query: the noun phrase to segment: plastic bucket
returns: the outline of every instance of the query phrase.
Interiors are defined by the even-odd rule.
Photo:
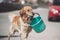
[[[30,24],[31,26],[35,31],[35,32],[39,32],[37,33],[44,31],[46,27],[46,26],[40,16],[40,15],[37,16],[36,14],[36,17],[34,17]]]

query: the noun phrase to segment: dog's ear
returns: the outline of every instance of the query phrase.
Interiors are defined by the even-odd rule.
[[[26,13],[25,12],[22,8],[19,13],[21,17],[22,16]]]

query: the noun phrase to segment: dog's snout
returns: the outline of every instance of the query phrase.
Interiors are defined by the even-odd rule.
[[[33,13],[32,11],[33,17],[35,15],[34,11]]]
[[[34,16],[34,13],[33,14]]]
[[[33,13],[29,16],[32,17],[34,16],[34,13]]]

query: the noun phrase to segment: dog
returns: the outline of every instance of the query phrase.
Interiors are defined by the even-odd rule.
[[[15,14],[9,14],[9,19],[11,23],[11,25],[9,29],[8,38],[8,40],[10,40],[10,36],[16,32],[18,32],[21,38],[21,40],[27,40],[28,34],[32,31],[32,27],[31,29],[29,22],[30,24],[30,22],[33,18],[34,14],[32,10],[32,7],[28,6],[24,6],[19,12],[20,16],[19,16]]]

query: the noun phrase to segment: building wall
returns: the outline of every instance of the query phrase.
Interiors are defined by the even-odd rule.
[[[4,1],[2,0],[0,0],[0,3]]]
[[[12,3],[17,2],[17,3],[21,1],[19,0],[3,0],[3,2],[10,3]]]
[[[53,3],[53,0],[40,0],[46,3],[48,2]]]

